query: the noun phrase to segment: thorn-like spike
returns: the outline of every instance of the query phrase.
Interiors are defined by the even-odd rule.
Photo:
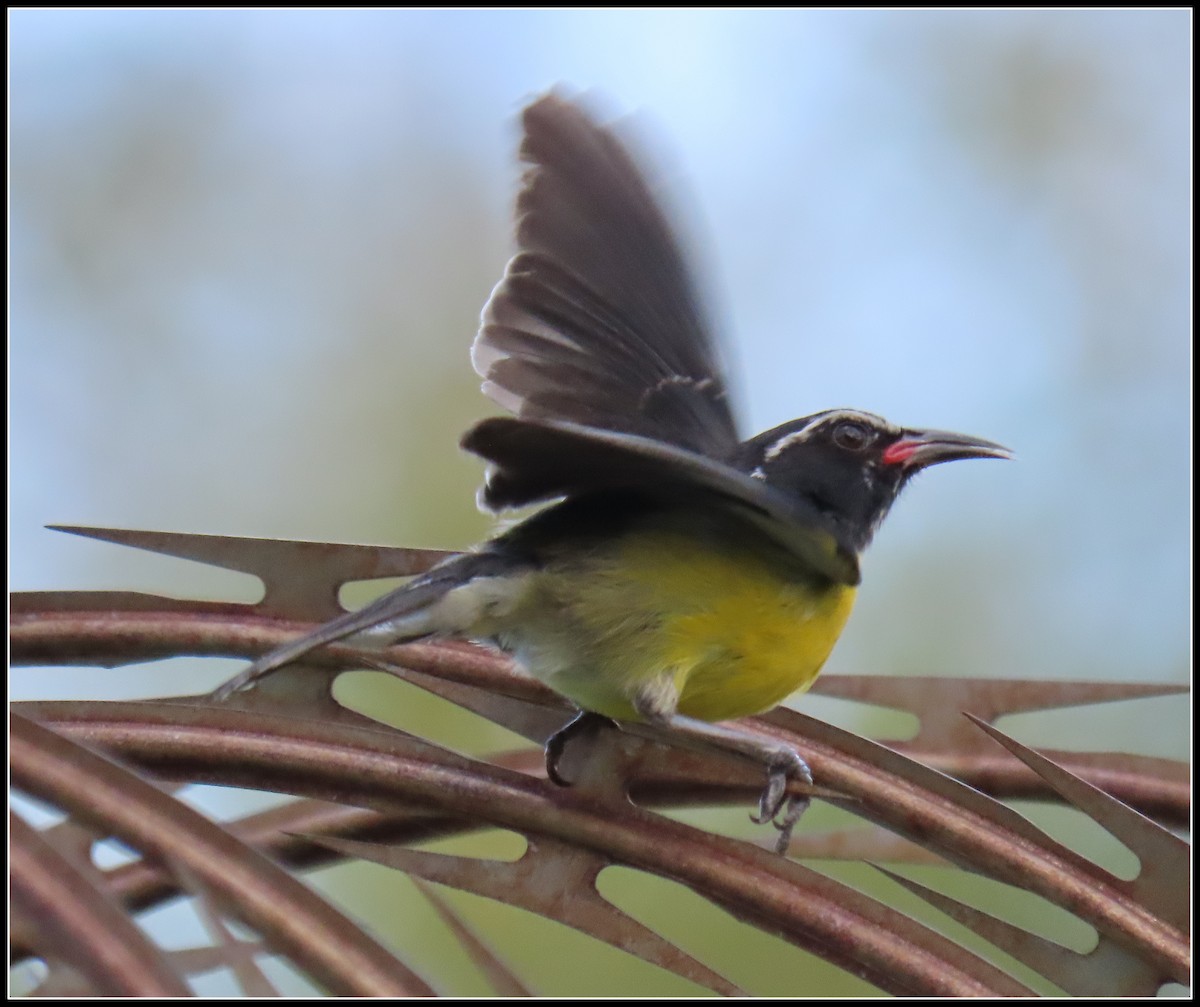
[[[854,675],[826,676],[817,679],[810,690],[814,693],[906,711],[920,718],[920,731],[907,743],[914,749],[942,751],[971,745],[977,737],[954,713],[968,709],[988,723],[1004,715],[1179,694],[1189,690],[1189,685],[1176,683],[1135,683],[1076,681],[961,679],[927,676],[909,677]]]
[[[1065,800],[1094,820],[1132,852],[1140,861],[1141,869],[1135,882],[1121,883],[1135,889],[1142,901],[1175,926],[1185,930],[1189,923],[1188,886],[1179,882],[1190,875],[1190,850],[1189,845],[1164,828],[1100,789],[1064,769],[1051,760],[970,714],[965,714],[971,721],[1036,773]]]
[[[1103,938],[1091,952],[1083,954],[1025,930],[876,864],[873,867],[906,889],[1053,982],[1068,993],[1077,996],[1154,996],[1163,979],[1153,967],[1113,942]],[[1098,958],[1108,958],[1102,966]]]
[[[487,897],[553,919],[726,996],[745,995],[738,987],[619,909],[597,892],[594,881],[609,861],[583,848],[573,848],[547,836],[540,836],[516,862],[476,859],[330,836],[313,835],[304,837],[315,843],[352,857],[377,863],[419,878]],[[570,891],[571,898],[563,900],[562,891]]]
[[[921,713],[929,711],[928,692],[935,691],[944,698],[938,706],[952,706],[944,700],[945,690],[953,689],[961,704],[974,709],[989,708],[998,715],[1186,693],[1191,689],[1187,683],[1173,683],[968,679],[932,676],[826,675],[817,680],[811,688],[811,692]]]
[[[432,885],[414,876],[411,881],[454,935],[460,946],[488,980],[495,995],[507,997],[530,997],[534,994],[505,963],[490,945],[484,942]]]
[[[339,544],[294,540],[119,529],[65,525],[47,525],[49,529],[188,560],[255,576],[265,584],[265,595],[258,608],[266,613],[324,621],[344,613],[337,601],[339,587],[350,581],[418,575],[454,553],[439,550]]]

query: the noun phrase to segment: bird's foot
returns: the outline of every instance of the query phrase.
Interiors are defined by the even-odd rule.
[[[788,795],[787,786],[790,781],[797,780],[809,787],[813,784],[812,773],[807,763],[791,748],[781,748],[772,754],[767,764],[767,784],[760,797],[758,814],[749,816],[757,825],[771,822],[779,832],[775,848],[777,853],[786,854],[794,827],[810,804],[810,797],[806,795]]]
[[[557,785],[567,787],[573,785],[559,771],[559,764],[564,753],[567,743],[579,736],[593,731],[602,726],[617,727],[616,723],[610,718],[591,712],[583,711],[547,739],[544,749],[546,773],[548,778]]]

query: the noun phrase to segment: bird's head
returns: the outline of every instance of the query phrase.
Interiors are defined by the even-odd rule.
[[[841,529],[846,540],[857,552],[865,548],[907,481],[917,472],[937,463],[966,458],[1011,458],[1010,450],[987,440],[944,431],[902,429],[871,413],[837,408],[794,420],[765,432],[741,444],[734,459],[735,466],[788,497],[800,497]]]

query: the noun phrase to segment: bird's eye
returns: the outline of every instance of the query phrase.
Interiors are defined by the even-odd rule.
[[[860,423],[849,421],[844,421],[837,424],[833,429],[832,438],[835,444],[839,447],[849,451],[860,451],[869,445],[874,439],[874,432]]]

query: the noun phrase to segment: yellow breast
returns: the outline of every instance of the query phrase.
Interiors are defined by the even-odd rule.
[[[855,588],[803,576],[788,559],[761,548],[753,549],[657,528],[629,534],[581,564],[540,575],[522,607],[522,630],[508,637],[519,658],[533,674],[584,708],[620,719],[637,719],[630,702],[643,685],[669,675],[679,695],[678,713],[707,721],[725,720],[765,711],[813,682],[838,639],[854,602]]]

